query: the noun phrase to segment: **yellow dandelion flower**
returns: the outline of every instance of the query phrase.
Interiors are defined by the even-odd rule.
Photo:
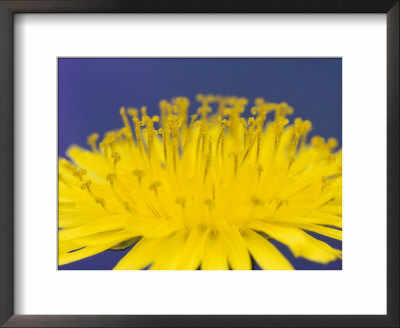
[[[291,125],[286,117],[294,112],[287,103],[269,103],[260,98],[255,99],[249,119],[241,117],[249,101],[244,98],[200,94],[196,97],[200,104],[196,115],[189,116],[189,100],[182,97],[160,101],[160,116],[148,116],[144,107],[139,110],[131,108],[119,110],[125,127],[107,133],[100,143],[98,134],[92,134],[88,139],[91,151],[74,145],[66,153],[71,160],[59,159],[59,265],[77,261],[109,249],[124,249],[135,244],[114,268],[125,270],[146,268],[155,269],[234,269],[247,270],[252,268],[251,256],[262,269],[282,270],[293,269],[292,265],[270,241],[275,240],[287,246],[294,256],[324,264],[342,257],[340,251],[311,236],[307,231],[342,240],[342,150],[335,150],[338,141],[315,136],[308,143],[307,136],[312,127],[309,121],[296,118]],[[217,108],[217,112],[212,115],[212,108]]]

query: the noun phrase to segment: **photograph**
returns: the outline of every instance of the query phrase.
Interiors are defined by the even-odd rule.
[[[342,270],[342,58],[314,58],[132,58],[58,57],[57,61],[58,115],[58,224],[54,233],[58,235],[58,270]]]

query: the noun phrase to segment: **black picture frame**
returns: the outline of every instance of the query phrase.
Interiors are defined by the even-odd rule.
[[[175,0],[28,0],[0,0],[0,189],[0,324],[6,327],[143,327],[158,326],[195,327],[195,326],[300,327],[399,327],[399,152],[399,0],[273,0],[269,1],[245,0],[205,0],[201,1]],[[293,315],[289,316],[273,315],[230,316],[224,315],[203,316],[173,315],[131,315],[92,315],[14,315],[13,229],[14,211],[14,164],[13,160],[14,150],[13,71],[13,43],[14,15],[18,13],[385,13],[387,17],[387,315]]]

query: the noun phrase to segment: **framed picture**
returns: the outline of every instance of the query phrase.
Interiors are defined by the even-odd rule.
[[[132,270],[147,268],[155,270],[246,270],[257,269],[280,270],[341,270],[342,261],[341,176],[342,159],[341,142],[342,58],[58,58],[59,204],[59,270],[117,269]],[[115,116],[124,125],[117,131],[89,131],[109,124]],[[148,104],[140,108],[120,107],[120,100],[127,96],[126,102]],[[188,96],[155,100],[154,93],[167,96],[178,91]],[[307,159],[310,151],[318,153],[312,170]],[[266,90],[276,96],[268,101],[258,96]],[[254,100],[230,95],[234,91],[254,96]],[[304,239],[301,245],[293,240],[294,236],[281,237],[288,232]],[[295,109],[288,104],[296,102],[297,117],[289,120]],[[153,235],[160,227],[160,222],[167,225],[161,234]],[[315,92],[319,92],[319,100],[308,104]],[[300,173],[305,174],[304,183],[298,185]],[[86,209],[79,210],[70,206],[71,202]],[[332,136],[323,140],[318,132]],[[142,224],[148,232],[135,230]],[[83,224],[84,211],[89,211],[87,219]],[[133,223],[140,217],[146,217],[145,221]],[[292,222],[287,221],[288,211],[297,215],[290,214]],[[95,161],[82,163],[83,157]],[[104,141],[96,140],[100,135],[105,135]],[[90,150],[82,148],[89,141]],[[109,227],[110,219],[117,225]],[[210,94],[214,90],[223,94]],[[106,146],[116,136],[115,142]],[[309,194],[310,200],[302,199]],[[229,251],[231,244],[237,246]],[[116,104],[103,105],[110,101]],[[308,120],[299,117],[308,115]]]
[[[399,1],[300,2],[294,1],[209,3],[114,1],[69,2],[65,1],[0,1],[1,127],[1,155],[0,286],[0,323],[5,326],[204,326],[398,326],[398,222],[399,24]]]

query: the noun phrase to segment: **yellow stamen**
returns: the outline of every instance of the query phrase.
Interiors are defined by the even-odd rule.
[[[101,198],[95,197],[95,199],[94,199],[96,203],[100,204],[103,208],[104,210],[105,208],[105,199]]]
[[[275,121],[276,121],[280,118],[285,119],[286,117],[286,115],[290,115],[294,113],[293,107],[290,106],[286,103],[279,103],[281,104],[276,104],[275,113]]]
[[[113,162],[113,167],[115,173],[116,171],[116,167],[117,163],[121,160],[121,157],[119,153],[117,152],[113,152],[111,156],[112,157],[114,161]]]
[[[105,145],[109,146],[112,151],[113,151],[114,143],[116,142],[117,138],[117,134],[113,131],[106,133],[103,141]]]
[[[145,123],[147,126],[147,150],[148,160],[149,164],[151,160],[151,155],[153,146],[153,142],[154,136],[158,134],[156,130],[154,128],[154,122],[158,122],[160,117],[156,116],[151,117],[153,118],[147,117],[146,116]]]
[[[154,191],[155,195],[158,196],[158,189],[161,185],[162,184],[158,181],[154,181],[154,182],[150,184],[149,189],[152,191]]]
[[[303,120],[302,131],[301,146],[301,149],[304,149],[307,139],[307,136],[312,129],[312,125],[310,121],[309,120],[305,120],[304,122]]]
[[[138,178],[138,182],[140,186],[141,184],[142,178],[145,176],[145,172],[142,170],[134,170],[133,173],[133,175],[137,177]]]
[[[107,158],[108,158],[108,144],[104,141],[102,141],[99,145],[100,147],[103,151],[104,157]]]
[[[81,185],[81,189],[84,190],[86,189],[89,193],[91,195],[92,195],[91,186],[91,182],[92,184],[91,180],[88,180]]]
[[[258,161],[260,156],[261,144],[261,132],[262,134],[261,125],[257,131],[257,145],[256,158],[257,163]]]
[[[279,145],[282,134],[284,130],[284,126],[286,126],[287,125],[289,121],[287,119],[280,117],[278,117],[276,121],[273,123],[273,127],[275,132],[275,151]]]
[[[128,113],[128,115],[130,115],[132,120],[134,119],[132,118],[138,117],[138,109],[136,108],[128,107],[127,111]]]
[[[90,146],[91,146],[92,150],[94,153],[98,153],[97,145],[96,143],[99,137],[99,135],[98,133],[94,133],[89,136],[87,141]]]
[[[291,144],[291,148],[289,151],[289,160],[288,171],[289,171],[293,163],[294,162],[298,144],[303,132],[303,122],[300,118],[296,118],[294,124],[294,133],[293,138]]]
[[[143,123],[148,116],[147,115],[147,107],[143,106],[141,108],[142,119]]]
[[[111,173],[107,175],[107,180],[109,181],[112,188],[114,187],[114,181],[115,181],[117,177],[115,173]]]
[[[187,125],[187,118],[188,108],[190,104],[189,100],[187,98],[183,97],[178,97],[173,99],[173,102],[176,106],[178,110],[179,111],[177,111],[181,119],[182,125],[182,131],[184,135]]]
[[[222,122],[221,129],[217,140],[216,149],[216,154],[218,157],[218,151],[221,144],[221,155],[223,158],[223,152],[222,148],[223,146],[223,142],[225,131],[226,125],[227,127],[228,122],[225,118]]]
[[[82,180],[82,176],[83,176],[87,174],[87,171],[83,169],[75,169],[73,173],[74,176],[78,177],[81,182]]]
[[[120,109],[120,114],[122,118],[124,124],[127,132],[128,140],[132,140],[133,132],[132,134],[132,129],[125,111],[125,109],[126,108],[122,107]]]
[[[208,104],[214,100],[214,97],[211,95],[207,95],[199,94],[196,96],[196,100],[199,102],[201,102],[201,106],[198,109],[198,113],[202,115],[201,116],[202,121],[207,121],[207,116],[212,110],[212,108]]]
[[[209,138],[208,147],[208,151],[205,164],[204,174],[203,183],[206,181],[207,176],[209,169],[211,161],[212,151],[212,143],[211,138]]]
[[[181,127],[181,123],[180,119],[176,116],[171,114],[168,118],[169,124],[171,127],[171,134],[172,140],[171,145],[172,149],[171,151],[172,153],[173,165],[175,171],[177,167],[177,159],[179,156],[179,128]]]
[[[257,139],[253,139],[251,143],[247,149],[242,159],[241,164],[243,164],[250,152],[256,140]]]
[[[254,117],[250,117],[248,120],[248,128],[245,132],[245,146],[252,142],[254,131],[255,125],[255,121]]]
[[[140,120],[136,117],[134,117],[133,120],[135,127],[135,133],[137,146],[139,149],[140,153],[143,153],[143,146],[141,138],[141,128],[142,124]]]

